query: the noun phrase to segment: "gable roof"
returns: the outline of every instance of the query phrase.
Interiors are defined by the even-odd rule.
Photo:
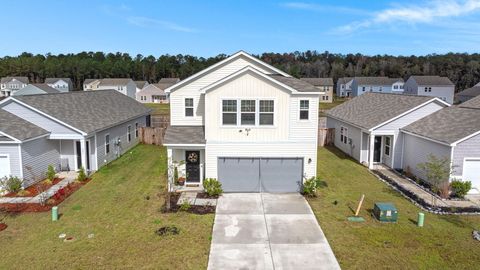
[[[45,81],[46,84],[52,84],[58,82],[60,80],[62,80],[69,84],[73,83],[72,82],[70,78],[46,78]]]
[[[130,81],[134,81],[132,79],[128,78],[103,78],[105,79],[101,79],[100,82],[99,86],[103,86],[122,85],[127,85]]]
[[[358,127],[366,129],[371,129],[386,122],[423,104],[435,100],[443,104],[438,98],[425,96],[408,95],[384,93],[367,92],[333,108],[326,112],[327,116],[334,118]]]
[[[164,84],[150,84],[146,86],[139,91],[138,94],[151,94],[162,95],[166,95],[165,91],[163,90],[169,87]],[[170,85],[172,84],[167,84]]]
[[[458,105],[459,107],[468,108],[476,109],[480,109],[480,96],[471,99],[465,102]],[[480,123],[480,118],[479,121]]]
[[[456,94],[458,96],[475,97],[480,95],[480,86],[473,86],[473,87],[466,89]]]
[[[0,121],[0,131],[18,140],[23,141],[28,139],[37,137],[43,135],[48,134],[49,132],[21,118],[13,114],[2,109],[0,109],[0,118],[3,121]]]
[[[146,81],[141,80],[139,81],[134,81],[134,82],[136,85],[136,87],[141,89],[145,87],[147,84],[148,86],[148,82]]]
[[[413,78],[417,84],[418,85],[423,85],[442,86],[452,86],[454,85],[448,77],[432,76],[424,76],[412,75],[411,78]]]
[[[270,77],[294,89],[300,92],[320,92],[320,90],[309,83],[293,77],[285,77],[281,75],[267,75]]]
[[[29,81],[28,77],[22,76],[17,76],[13,77],[5,77],[1,78],[1,82],[0,83],[7,83],[14,79],[15,79],[23,83],[28,84],[29,82]]]
[[[38,84],[29,84],[41,90],[46,93],[59,93],[60,91],[56,89],[51,87],[45,83],[43,83]],[[19,91],[21,91],[20,89]]]
[[[353,80],[355,78],[353,77],[341,77],[343,78],[339,78],[337,81],[337,84],[345,84]]]
[[[477,101],[472,105],[467,107],[459,105],[442,109],[411,124],[403,128],[402,130],[438,141],[450,145],[480,131],[480,97],[476,97]]]
[[[89,84],[93,82],[101,80],[102,79],[85,79],[83,82],[83,84]]]
[[[247,53],[243,51],[240,51],[227,58],[201,71],[196,73],[189,77],[177,83],[166,89],[166,93],[173,91],[179,87],[194,80],[195,79],[200,77],[216,69],[229,63],[238,58],[243,57],[252,61],[262,66],[267,69],[272,71],[272,74],[277,73],[275,74],[280,74],[286,77],[290,77],[292,76],[284,72],[279,69],[274,67]]]
[[[300,80],[304,81],[311,84],[315,86],[332,86],[334,85],[333,80],[332,78],[300,78]]]
[[[31,95],[14,97],[12,98],[26,104],[60,121],[86,133],[98,131],[150,113],[151,110],[133,99],[115,90],[104,90],[102,91],[79,91],[63,93],[38,95]]]
[[[180,81],[180,79],[178,78],[161,78],[159,81],[159,83],[168,83],[173,85],[174,84]]]
[[[360,85],[390,85],[397,82],[401,82],[405,81],[401,78],[378,77],[377,77],[355,77],[354,80]]]

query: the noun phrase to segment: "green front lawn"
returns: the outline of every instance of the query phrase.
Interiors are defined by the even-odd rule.
[[[153,110],[152,113],[152,115],[158,115],[156,114],[165,115],[169,115],[170,113],[170,104],[149,103],[147,103],[143,105],[145,105]]]
[[[166,181],[166,150],[162,147],[146,145],[139,145],[121,158],[94,174],[92,181],[72,195],[58,207],[62,217],[56,222],[50,221],[50,213],[29,213],[9,217],[5,220],[9,227],[0,233],[0,269],[119,269],[201,269],[207,266],[214,215],[198,215],[186,213],[164,214],[159,212],[164,202],[163,192]],[[180,228],[180,234],[175,236],[160,237],[153,232],[164,225],[174,225]],[[57,237],[62,233],[75,237],[76,241],[65,243]],[[94,233],[94,238],[88,239],[88,235]]]
[[[424,228],[417,227],[415,223],[419,209],[388,186],[369,173],[366,168],[345,156],[342,152],[334,148],[318,148],[318,175],[325,180],[328,186],[320,190],[318,198],[308,199],[325,234],[340,264],[343,269],[383,269],[387,268],[402,269],[477,269],[480,261],[480,242],[473,240],[472,233],[473,228],[480,229],[480,216],[445,216],[426,214]],[[370,215],[374,202],[393,202],[399,211],[399,222],[395,224],[383,224],[376,221]],[[355,223],[346,221],[347,217],[352,215],[362,194],[366,195],[363,208],[360,214],[366,219],[366,223]]]

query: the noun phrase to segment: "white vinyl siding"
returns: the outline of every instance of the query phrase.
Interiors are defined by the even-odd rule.
[[[185,98],[184,103],[184,107],[185,117],[193,117],[194,115],[194,99],[192,98]]]
[[[310,141],[317,142],[318,126],[318,111],[319,97],[314,97],[310,96],[308,97],[300,95],[296,95],[290,97],[289,120],[289,139],[293,141]],[[299,118],[300,100],[309,100],[309,120],[300,120]],[[279,108],[275,110],[280,111]]]
[[[299,115],[299,119],[302,120],[309,120],[309,100],[302,100],[304,99],[300,100]]]
[[[460,176],[463,175],[463,164],[465,158],[480,158],[480,135],[476,135],[466,140],[461,142],[454,147],[453,157],[454,173],[452,174]]]

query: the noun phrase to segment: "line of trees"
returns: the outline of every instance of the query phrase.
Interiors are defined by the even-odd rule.
[[[160,57],[137,55],[133,57],[126,53],[81,52],[76,54],[45,55],[26,53],[13,57],[7,56],[0,59],[0,76],[28,76],[31,82],[43,82],[46,77],[67,77],[71,78],[76,89],[81,89],[83,80],[89,78],[104,78],[127,77],[137,80],[146,80],[150,82],[155,82],[164,77],[174,77],[185,78],[227,57],[224,53],[213,57],[206,58],[187,55],[161,55]],[[339,77],[350,76],[378,76],[401,77],[406,79],[411,75],[437,75],[449,77],[456,85],[457,92],[480,82],[480,54],[452,53],[440,55],[435,54],[423,56],[398,56],[382,55],[368,56],[360,54],[333,54],[328,52],[306,51],[287,53],[264,53],[258,57],[296,77],[333,77],[335,82]]]

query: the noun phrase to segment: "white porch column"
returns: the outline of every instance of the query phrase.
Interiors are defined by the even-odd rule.
[[[374,137],[376,137],[372,134],[370,134],[369,139],[369,147],[368,151],[369,155],[368,164],[369,169],[373,169],[374,151]]]
[[[86,172],[87,168],[87,163],[86,146],[86,141],[85,139],[81,139],[80,141],[81,155],[81,160],[82,166],[85,170]],[[79,167],[78,169],[80,169]]]
[[[168,191],[172,191],[173,173],[172,162],[173,164],[173,151],[171,148],[167,148],[167,173],[168,171],[167,180],[167,187]]]

